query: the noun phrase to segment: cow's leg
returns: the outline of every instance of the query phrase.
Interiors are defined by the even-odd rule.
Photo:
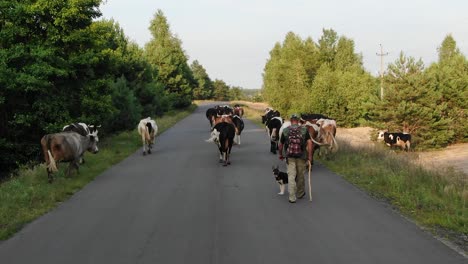
[[[148,144],[148,154],[152,154],[151,153],[152,144],[150,144],[152,143]]]
[[[238,139],[238,145],[241,145],[241,136],[239,135],[237,135]]]
[[[228,159],[227,155],[227,151],[223,153],[224,158],[224,162],[223,166],[227,166],[228,165],[227,162],[227,157]]]
[[[77,174],[80,174],[79,169],[79,159],[78,161],[74,161],[73,163],[75,168],[77,172]]]
[[[270,150],[271,152],[272,153],[276,155],[277,153],[277,146],[276,142],[272,141],[271,142]]]
[[[48,168],[46,168],[48,176],[48,182],[51,183],[52,183],[54,179],[53,180],[53,175],[50,169]]]
[[[71,173],[71,170],[73,166],[73,162],[70,162],[67,168],[66,172],[66,176],[69,177],[70,177]]]

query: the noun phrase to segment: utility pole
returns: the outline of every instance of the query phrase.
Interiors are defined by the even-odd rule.
[[[381,85],[381,91],[380,96],[382,101],[384,96],[383,83],[383,72],[384,74],[383,65],[383,57],[388,55],[389,54],[388,52],[384,53],[383,52],[383,48],[381,43],[380,45],[380,50],[381,48],[380,54],[378,53],[376,53],[376,55],[381,57],[381,67],[380,71]]]

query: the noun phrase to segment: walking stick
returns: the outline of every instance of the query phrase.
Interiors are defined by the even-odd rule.
[[[308,179],[309,195],[309,201],[312,201],[311,185],[311,169],[312,165],[309,159],[308,164],[309,164],[308,173]]]

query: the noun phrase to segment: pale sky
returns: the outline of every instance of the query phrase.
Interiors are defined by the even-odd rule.
[[[323,28],[330,28],[355,41],[355,51],[362,54],[365,68],[374,75],[378,75],[381,59],[375,54],[380,51],[380,43],[389,54],[384,59],[385,63],[394,62],[401,51],[418,59],[422,58],[426,66],[437,60],[437,50],[446,35],[451,33],[463,54],[468,55],[468,0],[395,0],[391,1],[375,0],[270,0],[160,0],[156,1],[144,0],[108,0],[100,7],[104,18],[112,18],[119,23],[128,37],[142,47],[152,38],[148,28],[157,9],[161,9],[169,21],[171,30],[182,42],[182,46],[189,58],[189,63],[196,59],[203,65],[211,79],[222,79],[229,85],[240,86],[244,88],[262,88],[262,73],[270,51],[276,42],[282,42],[287,32],[292,31],[304,38],[311,36],[316,43],[321,36]]]

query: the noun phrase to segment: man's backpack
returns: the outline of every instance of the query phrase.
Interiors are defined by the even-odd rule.
[[[287,156],[290,157],[295,158],[299,158],[303,156],[303,141],[304,141],[300,126],[293,127],[291,126],[289,130],[288,141],[287,152]]]

